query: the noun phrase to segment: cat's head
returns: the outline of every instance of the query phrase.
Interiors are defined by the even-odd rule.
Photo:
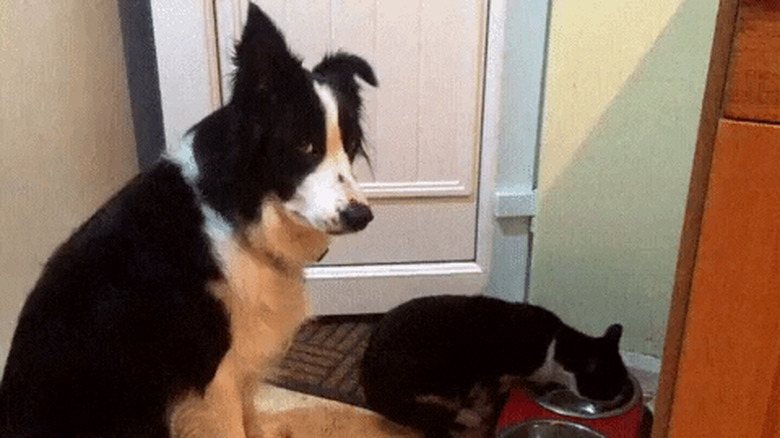
[[[620,394],[628,378],[628,373],[619,352],[619,343],[623,327],[619,324],[614,324],[607,329],[603,336],[594,338],[572,330],[563,330],[556,339],[555,359],[567,372],[573,375],[576,387],[576,391],[579,395],[596,400],[613,400]]]

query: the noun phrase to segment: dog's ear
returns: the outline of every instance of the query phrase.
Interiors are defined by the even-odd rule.
[[[233,98],[255,98],[256,94],[278,89],[289,79],[290,75],[301,74],[301,61],[291,54],[283,36],[271,19],[254,4],[250,2],[246,22],[241,39],[236,46],[233,61],[236,67]]]
[[[362,100],[359,94],[360,87],[357,80],[358,77],[371,86],[378,86],[377,79],[372,68],[365,60],[358,56],[342,52],[338,52],[327,56],[311,71],[316,75],[321,77],[338,92],[338,104],[347,111],[339,111],[339,117],[342,125],[342,136],[346,141],[345,148],[351,160],[357,156],[364,156],[368,161],[368,157],[362,146],[362,130],[360,126],[360,119],[362,107]]]
[[[357,76],[367,83],[372,86],[377,86],[378,84],[374,71],[371,67],[365,60],[358,56],[342,52],[326,56],[313,70],[314,73],[321,75],[329,79],[339,88],[347,92],[356,93],[359,87],[355,77]]]

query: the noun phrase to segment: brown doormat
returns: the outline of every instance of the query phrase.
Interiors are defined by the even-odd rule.
[[[382,315],[378,314],[365,314],[363,315],[331,316],[316,317],[306,322],[297,333],[287,354],[269,379],[269,383],[283,388],[367,408],[365,398],[359,381],[360,365],[371,331]]]

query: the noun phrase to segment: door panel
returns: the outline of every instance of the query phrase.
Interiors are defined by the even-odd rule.
[[[332,265],[335,260],[357,261],[362,264],[377,263],[401,263],[435,261],[474,261],[474,236],[469,230],[476,230],[476,216],[472,202],[442,202],[406,203],[401,208],[393,203],[380,203],[372,206],[376,218],[371,225],[359,234],[341,236],[335,240],[326,258]],[[472,238],[467,240],[458,230]],[[443,253],[447,258],[440,258]],[[375,243],[382,242],[381,246]]]
[[[363,57],[375,68],[380,84],[379,89],[365,89],[365,120],[367,144],[372,166],[358,160],[355,172],[375,209],[376,220],[364,233],[337,240],[322,265],[334,265],[458,261],[475,259],[477,200],[474,190],[477,173],[480,141],[481,99],[486,7],[484,1],[454,2],[443,0],[379,0],[373,1],[341,0],[306,2],[295,0],[256,0],[257,4],[266,11],[286,35],[291,50],[303,58],[305,66],[311,68],[327,53],[344,49]],[[228,78],[233,66],[229,63],[232,47],[239,36],[247,3],[243,0],[220,0],[216,4],[221,75]],[[227,99],[227,84],[223,83],[223,97]]]

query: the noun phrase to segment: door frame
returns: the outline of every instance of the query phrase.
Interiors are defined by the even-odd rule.
[[[488,282],[496,225],[495,218],[497,157],[500,141],[506,10],[506,0],[489,0],[487,7],[487,27],[484,39],[484,57],[482,93],[482,108],[477,199],[477,224],[474,260],[454,262],[311,267],[306,270],[312,312],[318,314],[345,314],[383,311],[414,297],[441,294],[474,294],[482,292]],[[192,123],[220,107],[222,91],[226,85],[219,70],[219,58],[228,54],[228,46],[219,48],[218,33],[226,31],[234,35],[246,8],[246,0],[151,0],[163,119],[167,150],[171,150]],[[519,299],[523,298],[525,292],[520,290]],[[226,19],[216,20],[218,14]]]

